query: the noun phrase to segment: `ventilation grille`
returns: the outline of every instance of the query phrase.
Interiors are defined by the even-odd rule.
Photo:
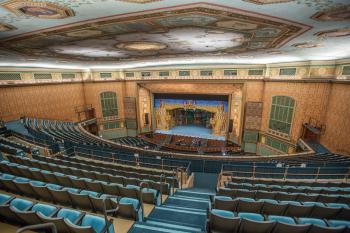
[[[49,73],[34,73],[34,79],[52,79],[52,75]]]
[[[294,76],[296,73],[296,68],[282,68],[281,67],[280,72],[279,74],[281,75]]]
[[[237,76],[237,70],[224,70],[224,76]]]
[[[200,75],[203,76],[212,76],[213,74],[214,73],[210,70],[202,70],[201,72],[200,70]]]
[[[151,73],[149,72],[141,72],[141,76],[144,77],[150,77],[151,75]]]
[[[61,75],[62,79],[73,79],[77,76],[73,73],[62,73]]]
[[[248,75],[251,76],[262,76],[263,74],[263,69],[251,69],[253,70],[248,70]]]
[[[343,66],[342,75],[350,75],[350,66]]]
[[[160,73],[159,71],[159,76],[162,77],[168,77],[169,75],[169,71],[161,71]]]
[[[186,70],[181,70],[183,71],[179,71],[179,76],[190,76],[190,71]]]
[[[125,75],[125,77],[132,78],[130,77],[134,77],[134,72],[126,72]]]
[[[103,72],[105,73],[100,73],[100,78],[112,78],[112,73],[107,73]]]
[[[20,73],[8,73],[2,72],[4,73],[0,73],[0,80],[21,80],[21,76]]]

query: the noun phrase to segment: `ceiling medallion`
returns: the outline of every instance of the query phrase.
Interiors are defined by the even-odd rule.
[[[305,42],[301,43],[297,43],[292,45],[293,47],[300,48],[313,48],[320,47],[321,45],[321,44],[310,42]]]
[[[159,42],[138,41],[137,41],[133,41],[129,42],[122,42],[115,45],[117,48],[126,50],[137,51],[156,51],[161,50],[167,48],[167,45]]]
[[[2,6],[6,9],[16,14],[17,15],[24,15],[48,19],[60,19],[69,17],[74,16],[74,12],[70,9],[66,7],[60,6],[54,3],[48,2],[36,2],[29,0],[10,0],[0,5]]]
[[[315,33],[316,36],[323,37],[338,37],[349,36],[350,34],[350,28],[344,28],[342,29],[338,29],[332,30],[322,31]]]
[[[162,0],[120,0],[118,1],[133,3],[140,3],[141,4],[155,2],[160,1]]]
[[[15,27],[11,25],[5,24],[0,23],[0,32],[4,32],[13,30],[17,29]]]
[[[349,6],[345,6],[338,8],[326,11],[318,12],[311,17],[313,19],[321,21],[339,21],[346,20],[350,19],[350,4]]]
[[[242,0],[244,1],[256,4],[262,5],[269,4],[284,3],[293,1],[295,0]]]

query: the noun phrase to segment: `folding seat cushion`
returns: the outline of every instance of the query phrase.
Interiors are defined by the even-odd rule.
[[[87,214],[82,218],[81,224],[78,225],[68,222],[68,225],[70,229],[73,233],[103,233],[107,232],[107,227],[109,233],[114,233],[114,227],[111,221],[106,222],[104,218],[98,216]]]
[[[119,196],[120,195],[120,191],[119,188],[124,186],[120,185],[122,184],[109,183],[111,184],[103,183],[102,182],[103,193],[111,195]]]
[[[344,226],[349,228],[350,226],[350,221],[340,220],[328,220],[327,222],[330,227],[342,227]]]
[[[4,194],[0,194],[0,205],[4,205],[8,203],[9,201],[13,199],[13,196],[8,195]]]
[[[268,200],[264,200],[263,207],[262,205],[261,213],[267,215],[284,215],[285,212],[288,206],[288,204],[284,203],[275,203],[278,201],[274,200],[270,200],[266,199]]]
[[[21,194],[23,194],[25,196],[31,197],[35,197],[36,195],[36,194],[33,189],[30,183],[29,184],[30,180],[26,178],[16,178],[14,181],[15,186],[17,187]]]
[[[298,202],[294,203],[289,203],[287,208],[284,214],[285,216],[296,217],[302,217],[309,216],[311,213],[314,207],[314,205],[302,205]]]
[[[256,193],[255,199],[259,200],[260,199],[275,199],[275,198],[276,193],[275,192],[271,192],[267,191],[257,190]]]
[[[84,194],[94,197],[99,197],[100,195],[101,194],[93,191],[87,190],[81,190],[80,194]]]
[[[213,209],[211,212],[209,219],[209,232],[215,232],[230,233],[237,232],[239,226],[240,220],[240,218],[234,216],[233,212],[227,211],[228,213],[223,213],[222,210]]]
[[[63,208],[57,212],[56,216],[52,216],[48,217],[47,216],[39,215],[39,217],[43,223],[54,223],[56,227],[58,232],[69,233],[70,231],[68,226],[66,222],[71,222],[69,223],[76,224],[80,221],[83,216],[82,212],[75,210]]]
[[[75,193],[67,192],[69,195],[71,199],[73,206],[77,208],[84,209],[91,211],[93,211],[93,206],[89,197],[89,194],[82,193],[84,194],[79,193]]]
[[[19,190],[18,190],[17,186],[15,186],[13,181],[16,177],[12,175],[8,174],[5,173],[0,176],[0,181],[1,185],[4,189],[14,193],[18,193],[21,191]]]
[[[72,202],[70,196],[68,192],[65,188],[64,188],[60,190],[52,189],[48,189],[53,198],[53,201],[58,204],[66,206],[72,206]]]
[[[124,217],[132,218],[136,220],[138,215],[138,212],[140,208],[140,203],[137,199],[125,197],[122,197],[119,201],[118,207],[119,206],[118,214]]]
[[[238,213],[238,216],[242,218],[249,219],[255,221],[264,221],[264,217],[260,214],[252,213],[239,212],[241,213]]]
[[[239,233],[253,233],[251,232],[258,233],[270,233],[275,225],[277,223],[273,221],[257,221],[246,218],[241,219],[241,223],[239,229]]]
[[[16,212],[29,210],[33,205],[34,203],[30,201],[24,199],[18,198],[14,198],[9,204],[3,205],[0,206],[0,219],[7,220],[5,221],[17,223],[22,223],[20,219],[18,217],[16,213]]]
[[[47,188],[53,190],[61,190],[62,188],[62,186],[55,184],[49,183],[48,185],[47,183]]]
[[[96,192],[101,193],[103,192],[103,188],[102,183],[106,183],[103,181],[104,182],[98,181],[92,181],[90,182],[86,182],[87,187],[88,189]]]
[[[348,208],[348,205],[343,203],[327,203],[327,207],[338,208]]]
[[[214,199],[213,208],[222,210],[226,210],[235,212],[238,204],[238,200],[237,199],[233,200],[231,197],[225,196],[215,196]]]
[[[159,192],[157,190],[149,188],[143,188],[141,191],[142,198],[143,202],[150,204],[157,204],[157,199],[159,195],[158,196]]]
[[[30,211],[17,211],[16,214],[21,220],[21,221],[27,225],[33,225],[42,223],[42,221],[39,215],[44,216],[50,217],[51,216],[57,212],[57,207],[45,204],[42,204],[38,203],[40,204],[35,204],[31,209]]]
[[[238,189],[236,193],[236,197],[252,198],[253,200],[255,197],[255,191],[253,191],[242,189]]]
[[[284,216],[269,215],[267,218],[268,221],[273,221],[280,222],[288,224],[295,224],[295,222],[293,218]]]
[[[239,212],[247,212],[256,213],[260,213],[261,210],[264,203],[263,201],[255,201],[254,199],[248,198],[239,198],[238,201],[238,205],[236,211]]]
[[[327,226],[326,222],[321,219],[311,218],[300,217],[299,219],[298,217],[297,223],[300,224],[309,224],[325,227]]]
[[[284,222],[278,221],[277,221],[275,226],[272,232],[273,233],[307,233],[310,227],[310,225],[308,224],[303,225],[299,224],[298,225],[294,224],[289,224]]]
[[[311,218],[329,219],[333,219],[336,218],[336,217],[341,210],[342,207],[337,207],[323,206],[315,205],[310,215]]]

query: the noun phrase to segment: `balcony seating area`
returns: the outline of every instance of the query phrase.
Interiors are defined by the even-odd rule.
[[[152,144],[147,142],[141,138],[140,137],[136,137],[126,136],[128,137],[123,137],[115,139],[114,140],[115,142],[131,146],[144,148],[151,149],[155,149],[155,145]]]
[[[75,210],[68,208],[64,208],[54,205],[47,204],[39,202],[34,202],[24,198],[18,198],[14,196],[5,194],[0,194],[0,218],[8,223],[22,226],[29,225],[33,225],[43,223],[54,223],[59,233],[60,232],[67,232],[92,233],[90,232],[99,233],[106,233],[104,232],[114,233],[114,228],[111,220],[106,221],[105,218],[87,213],[82,211]]]

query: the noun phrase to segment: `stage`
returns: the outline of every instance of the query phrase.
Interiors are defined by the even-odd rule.
[[[164,134],[176,135],[194,137],[209,139],[216,140],[226,140],[224,136],[218,136],[212,135],[212,130],[204,127],[203,126],[191,125],[183,125],[181,126],[176,126],[172,128],[169,130],[156,130],[155,133]]]

